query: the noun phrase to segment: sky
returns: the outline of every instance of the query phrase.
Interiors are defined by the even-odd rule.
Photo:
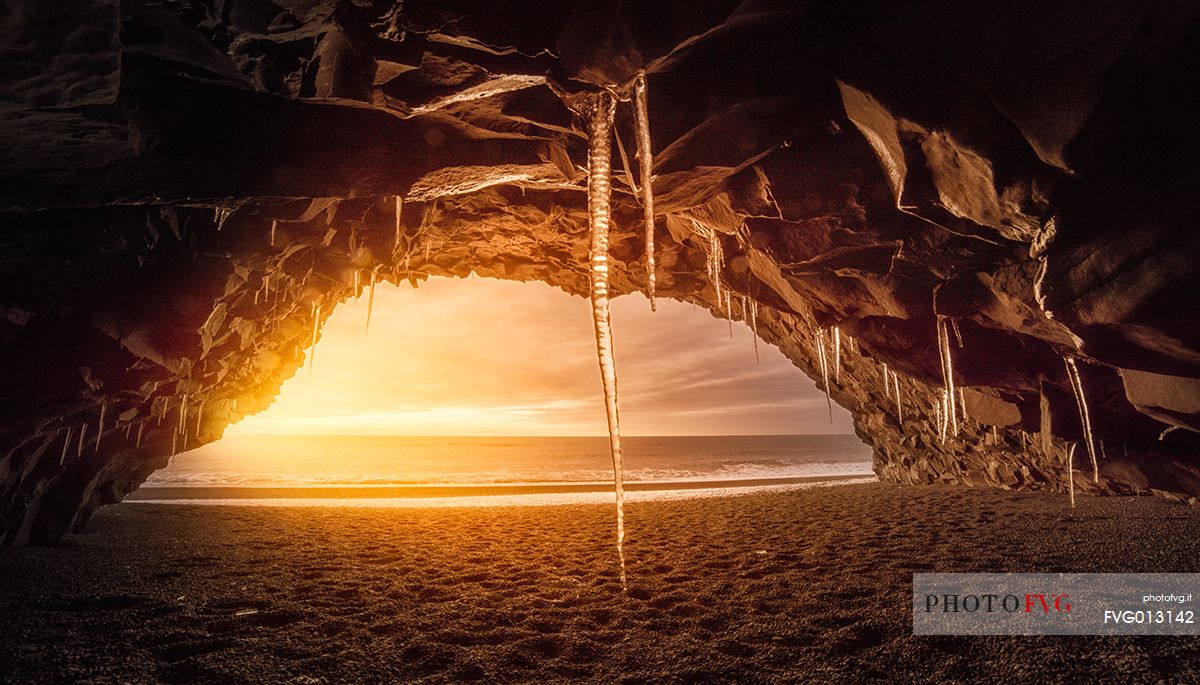
[[[271,408],[230,428],[227,434],[359,434],[378,435],[573,436],[606,434],[604,407],[588,301],[541,283],[523,283],[473,277],[469,279],[434,278],[417,287],[380,285],[376,290],[369,333],[364,331],[367,308],[366,295],[337,308],[322,329],[310,381],[307,368],[286,382]],[[613,299],[612,310],[622,433],[626,435],[720,435],[852,433],[849,414],[835,405],[832,426],[823,394],[773,346],[759,342],[760,363],[756,364],[751,331],[738,321],[730,341],[728,323],[690,305],[660,299],[653,314],[644,295],[629,295]]]

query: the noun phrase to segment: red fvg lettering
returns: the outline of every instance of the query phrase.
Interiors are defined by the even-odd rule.
[[[1056,594],[1050,595],[1050,601],[1047,600],[1047,595],[1043,594],[1025,594],[1025,613],[1032,613],[1038,603],[1045,614],[1051,613],[1051,605],[1054,612],[1071,612],[1071,607],[1068,594]]]

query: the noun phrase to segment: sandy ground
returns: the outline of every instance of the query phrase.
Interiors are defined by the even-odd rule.
[[[593,505],[427,510],[248,507],[124,504],[100,512],[89,535],[74,537],[62,548],[0,550],[0,680],[7,682],[186,682],[309,683],[445,681],[752,682],[1200,682],[1200,638],[992,637],[913,637],[910,614],[911,574],[916,571],[1200,571],[1200,510],[1151,499],[1082,498],[1073,513],[1062,496],[948,488],[867,484],[748,496],[631,504],[628,511],[629,593],[622,595],[615,564],[611,508]]]

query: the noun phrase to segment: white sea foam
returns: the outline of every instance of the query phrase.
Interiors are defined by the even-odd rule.
[[[586,492],[582,493],[558,493],[448,497],[382,498],[241,498],[219,499],[157,499],[131,500],[129,504],[163,504],[229,506],[355,508],[441,508],[513,506],[549,506],[582,504],[611,505],[612,492]],[[807,483],[664,490],[626,491],[625,502],[673,501],[701,498],[735,496],[801,490],[876,482],[872,476],[843,478]]]

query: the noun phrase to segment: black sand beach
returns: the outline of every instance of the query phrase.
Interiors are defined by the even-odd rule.
[[[1193,638],[999,637],[913,637],[910,614],[911,573],[922,571],[1196,571],[1200,560],[1200,510],[1155,499],[1082,497],[1073,512],[1062,496],[947,487],[908,487],[877,483],[735,497],[628,505],[629,592],[622,595],[612,543],[612,507],[590,505],[427,510],[245,507],[123,504],[101,510],[87,535],[70,537],[62,548],[0,549],[0,680],[7,682],[236,682],[271,683],[504,682],[1064,682],[1163,683],[1200,682],[1200,641]]]

